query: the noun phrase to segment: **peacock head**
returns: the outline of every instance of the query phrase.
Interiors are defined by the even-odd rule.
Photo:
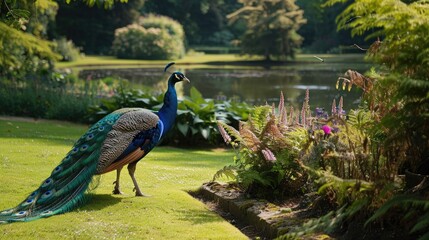
[[[177,71],[172,73],[169,79],[169,83],[170,82],[174,84],[178,82],[184,81],[189,82],[191,81],[182,73]]]
[[[168,81],[174,85],[174,84],[178,82],[185,81],[190,82],[190,80],[182,73],[178,71],[176,71],[172,73],[169,71],[168,70],[168,68],[175,64],[174,62],[171,62],[167,64],[164,69],[164,72],[168,72],[171,73],[171,75]]]

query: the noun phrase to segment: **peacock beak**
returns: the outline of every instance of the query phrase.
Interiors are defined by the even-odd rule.
[[[184,82],[185,81],[189,83],[190,83],[190,81],[185,75],[183,78]]]

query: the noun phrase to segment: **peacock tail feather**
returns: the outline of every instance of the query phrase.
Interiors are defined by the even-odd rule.
[[[71,151],[69,151],[58,166],[54,168],[50,176],[41,183],[40,187],[33,192],[23,201],[16,207],[0,212],[0,223],[4,223],[33,220],[61,213],[67,212],[83,202],[85,199],[84,195],[93,177],[96,173],[98,161],[102,145],[114,125],[125,112],[114,112],[99,121],[90,128],[74,145]]]
[[[190,81],[181,72],[173,72],[168,81],[168,89],[164,96],[164,104],[157,114],[149,110],[138,108],[123,108],[111,113],[92,126],[81,138],[77,140],[72,149],[63,159],[59,165],[54,169],[49,177],[41,183],[41,185],[16,207],[0,212],[0,223],[6,223],[33,220],[66,212],[74,208],[85,200],[85,192],[93,187],[91,182],[98,179],[98,175],[115,170],[120,171],[126,164],[133,164],[134,170],[130,174],[137,189],[138,189],[134,176],[135,164],[155,147],[166,132],[173,126],[177,110],[177,95],[173,84],[182,81]],[[168,64],[165,70],[172,65]]]

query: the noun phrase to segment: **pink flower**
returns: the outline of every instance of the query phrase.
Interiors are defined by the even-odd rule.
[[[276,158],[270,149],[266,148],[262,150],[262,153],[264,157],[267,161],[272,161],[272,162],[276,161]]]
[[[327,125],[324,125],[320,128],[324,131],[325,135],[327,135],[331,134],[332,128],[331,127]]]

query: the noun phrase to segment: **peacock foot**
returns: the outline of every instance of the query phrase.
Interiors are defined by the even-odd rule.
[[[123,195],[123,191],[122,193],[119,189],[115,188],[112,192],[113,194],[118,195]]]
[[[137,191],[135,187],[134,189],[132,190],[136,192],[136,196],[141,197],[151,197],[151,195],[149,195],[142,193],[138,188]]]

